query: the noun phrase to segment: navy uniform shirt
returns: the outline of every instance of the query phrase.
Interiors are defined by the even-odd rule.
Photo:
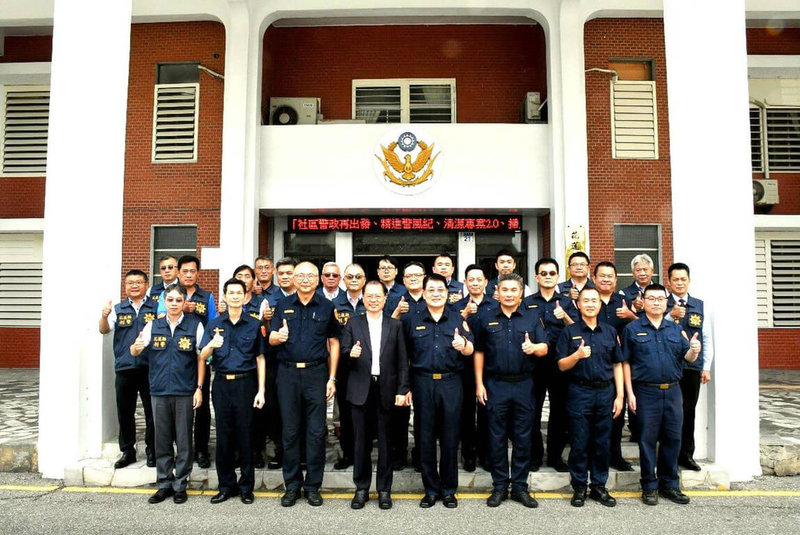
[[[286,319],[289,331],[289,337],[287,341],[277,346],[277,360],[289,362],[313,362],[327,360],[328,356],[327,342],[329,338],[337,338],[339,326],[335,316],[332,302],[315,293],[307,304],[302,304],[296,293],[279,300],[271,322],[270,331],[278,331],[282,326],[283,320]]]
[[[476,324],[478,321],[479,314],[488,309],[499,307],[499,302],[485,295],[477,307],[477,312],[468,316],[467,321],[468,324],[474,333],[476,329]],[[452,305],[453,309],[459,313],[459,316],[470,302],[471,296],[466,296]]]
[[[244,313],[234,325],[230,320],[229,313],[225,312],[207,323],[200,346],[202,350],[217,333],[225,339],[222,347],[214,349],[211,356],[211,365],[216,372],[233,374],[251,371],[257,368],[256,358],[264,353],[264,338],[261,334],[261,322]]]
[[[683,367],[695,370],[702,371],[704,363],[704,358],[706,347],[706,341],[704,338],[703,327],[705,319],[703,301],[687,294],[685,303],[686,313],[684,317],[676,320],[671,317],[668,314],[676,303],[674,295],[670,294],[667,305],[667,315],[665,315],[665,320],[671,320],[678,325],[687,335],[691,339],[697,333],[702,344],[700,353],[694,362],[684,361]]]
[[[417,314],[420,310],[428,308],[427,307],[424,297],[420,296],[419,300],[415,300],[406,289],[403,294],[389,295],[384,310],[384,315],[391,316],[398,305],[402,296],[409,305],[409,311],[406,313],[400,316],[400,320],[407,316]]]
[[[463,296],[463,283],[459,282],[455,278],[451,278],[447,285],[448,297],[448,304],[453,304],[461,300]]]
[[[640,287],[635,280],[632,284],[618,292],[624,299],[630,309],[640,317],[645,315],[644,307],[637,313],[632,303],[640,296],[643,298],[644,288]]]
[[[679,326],[665,317],[657,330],[653,325],[645,315],[628,324],[623,331],[621,341],[623,360],[630,363],[633,383],[669,383],[678,381],[682,375],[682,369],[685,355],[689,348],[689,340],[685,338]]]
[[[197,376],[198,332],[202,332],[202,325],[198,319],[190,314],[183,314],[173,333],[166,317],[156,319],[151,326],[147,352],[149,360],[149,379],[151,395],[156,396],[190,396],[195,393],[197,382]]]
[[[563,320],[556,318],[554,314],[556,303],[560,303],[565,312],[573,321],[577,321],[580,317],[579,312],[568,295],[563,295],[556,291],[551,299],[547,302],[539,292],[525,298],[522,303],[528,310],[536,310],[541,317],[544,324],[548,343],[549,343],[549,355],[553,352],[561,332],[565,326]]]
[[[113,307],[114,314],[113,333],[113,347],[115,359],[114,364],[115,371],[119,371],[137,368],[146,368],[148,364],[146,356],[133,357],[130,352],[130,347],[135,341],[138,335],[143,329],[146,324],[156,319],[157,303],[145,296],[141,302],[138,313],[128,297]]]
[[[562,282],[557,285],[557,292],[568,295],[570,294],[570,291],[574,285],[574,281],[571,279],[567,279],[566,281]],[[588,278],[583,288],[595,288],[595,284]]]
[[[624,328],[631,320],[617,317],[616,312],[617,309],[622,307],[624,297],[618,293],[610,294],[608,305],[600,298],[600,310],[597,317],[598,322],[610,325],[616,330],[618,335],[621,335]],[[631,308],[630,302],[627,307]]]
[[[499,305],[495,307],[486,307],[478,315],[478,319],[475,323],[475,350],[484,352],[484,374],[489,377],[494,375],[509,376],[527,375],[533,372],[535,355],[526,355],[521,348],[527,332],[532,343],[541,343],[547,341],[541,318],[537,313],[520,305],[509,317],[503,311]]]
[[[461,316],[453,308],[445,306],[441,317],[438,322],[432,318],[426,305],[416,314],[409,313],[405,314],[402,319],[406,338],[406,345],[410,353],[410,367],[415,370],[430,373],[437,373],[460,372],[464,369],[463,355],[452,347],[455,329],[469,341],[473,341],[473,335]]]
[[[148,297],[157,303],[159,302],[161,294],[167,289],[172,287],[179,283],[177,278],[167,286],[165,286],[163,281],[156,285],[152,286],[148,292]]]
[[[596,328],[592,330],[582,319],[577,322],[564,328],[559,337],[555,352],[558,360],[568,357],[577,351],[582,342],[591,348],[591,355],[585,359],[579,359],[574,367],[566,371],[569,376],[585,381],[605,381],[614,379],[613,365],[623,360],[616,330],[611,326],[598,321]]]
[[[263,300],[264,302],[265,297],[259,294],[252,293],[250,302],[243,305],[243,312],[247,314],[254,319],[261,320],[260,310]]]
[[[363,300],[360,296],[354,308],[348,299],[348,295],[346,291],[340,291],[336,298],[331,301],[334,307],[336,317],[340,326],[342,329],[353,315],[362,315],[366,313],[366,309],[363,303]]]

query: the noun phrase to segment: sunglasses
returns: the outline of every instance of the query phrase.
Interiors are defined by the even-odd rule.
[[[558,272],[556,271],[541,271],[540,270],[539,275],[543,277],[549,276],[552,277],[557,276]]]

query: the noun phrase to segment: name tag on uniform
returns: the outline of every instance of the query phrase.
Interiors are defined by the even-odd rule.
[[[424,330],[426,330],[427,327],[423,325],[419,326],[416,326],[415,330],[419,331]]]
[[[165,348],[167,340],[167,336],[153,336],[152,343],[153,347],[156,348]]]
[[[117,317],[117,321],[118,325],[123,326],[127,326],[132,325],[133,317],[131,314],[127,314],[123,315],[118,315]]]
[[[295,312],[294,309],[286,309],[288,310],[284,310],[284,314],[293,314]]]
[[[529,309],[533,309],[538,308],[539,305],[537,304],[530,304],[526,307]]]
[[[648,336],[648,333],[644,332],[640,332],[642,333],[637,333],[637,336]]]
[[[260,319],[260,317],[258,313],[256,312],[252,312],[251,311],[250,316],[255,319]]]
[[[581,340],[584,338],[581,336],[573,336],[572,339],[575,340]]]
[[[497,321],[493,321],[495,322],[490,322],[489,321],[488,326],[495,326],[499,325],[499,322]]]

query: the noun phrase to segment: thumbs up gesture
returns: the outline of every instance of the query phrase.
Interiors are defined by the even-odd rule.
[[[570,297],[573,301],[577,301],[579,297],[579,293],[577,288],[574,284],[570,289]]]
[[[452,343],[452,347],[460,352],[463,351],[466,346],[466,339],[459,334],[458,327],[454,331],[454,337]]]
[[[141,330],[137,336],[132,347],[132,351],[131,352],[134,356],[138,356],[144,350],[145,346]]]
[[[686,312],[686,308],[679,305],[677,301],[676,301],[670,313],[671,317],[676,320],[681,319],[685,316]]]
[[[224,343],[224,339],[219,333],[215,333],[214,337],[211,339],[208,345],[213,348],[217,349],[222,347]]]
[[[522,350],[526,355],[530,355],[534,353],[535,346],[530,339],[528,332],[525,332],[523,344],[522,342],[521,346]]]
[[[407,313],[409,310],[409,305],[405,300],[404,296],[401,296],[401,297],[396,310],[403,314]]]
[[[357,341],[350,351],[350,357],[353,358],[358,358],[361,356],[362,352],[362,348],[360,342],[361,341]]]
[[[220,314],[226,312],[227,308],[227,304],[223,296],[220,300],[219,304],[217,306],[217,312]]]
[[[634,308],[637,312],[643,309],[643,296],[641,292],[639,292],[636,298],[633,303]]]
[[[582,339],[581,343],[577,350],[575,354],[578,359],[585,359],[591,357],[591,346],[586,346],[584,340]]]
[[[286,319],[283,319],[282,327],[277,331],[278,339],[279,343],[284,343],[288,340],[289,334],[289,328]]]
[[[701,350],[701,343],[699,339],[699,333],[697,332],[696,331],[690,341],[690,350],[696,354],[699,354]]]
[[[102,310],[102,316],[103,318],[107,318],[110,314],[112,309],[112,302],[113,301],[109,300]]]
[[[270,307],[268,300],[263,314],[263,319],[270,322],[274,314],[274,309]]]
[[[622,306],[616,309],[616,317],[624,319],[635,319],[636,317],[635,313],[631,311],[627,304],[623,298],[622,302]]]
[[[565,311],[564,310],[560,305],[560,301],[556,301],[556,305],[554,309],[553,313],[556,318],[560,320],[563,320],[566,315]]]
[[[194,312],[196,307],[196,303],[188,299],[187,298],[184,302],[183,307],[183,311],[186,313],[192,313]]]

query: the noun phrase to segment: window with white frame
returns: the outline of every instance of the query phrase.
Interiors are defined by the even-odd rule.
[[[754,172],[763,172],[768,168],[770,172],[800,172],[800,107],[776,106],[768,106],[764,108],[750,108],[751,156],[751,161]]]
[[[658,127],[656,103],[656,88],[653,74],[654,68],[652,60],[615,60],[610,63],[610,68],[618,74],[611,82],[611,115],[612,157],[618,159],[658,159]]]
[[[2,123],[2,175],[16,175],[43,176],[46,169],[50,90],[48,86],[5,86],[3,90]]]
[[[352,107],[354,119],[361,119],[368,123],[456,123],[456,96],[455,79],[360,79],[353,81]]]
[[[758,327],[782,327],[795,328],[800,327],[800,233],[778,232],[774,233],[756,233],[756,272],[758,319]]]
[[[162,282],[159,266],[160,259],[165,256],[172,256],[179,260],[181,256],[188,255],[197,255],[197,227],[193,225],[189,226],[165,225],[163,226],[152,226],[151,269],[151,280],[152,285],[156,285]]]
[[[652,282],[658,283],[660,279],[660,272],[661,259],[660,226],[656,224],[614,224],[614,262],[617,268],[618,274],[617,290],[623,289],[633,283],[633,278],[630,267],[632,259],[639,254],[648,254],[653,261],[654,272]]]
[[[181,63],[179,64],[161,64],[157,66],[157,83],[154,89],[153,133],[152,162],[176,162],[191,163],[197,161],[197,143],[199,107],[199,74],[198,63]]]
[[[42,233],[0,233],[0,327],[39,327],[41,318],[42,252]]]

